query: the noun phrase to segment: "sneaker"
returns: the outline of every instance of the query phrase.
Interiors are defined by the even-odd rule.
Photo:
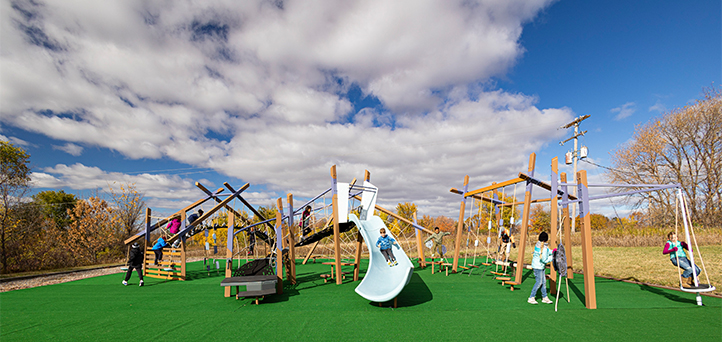
[[[125,287],[126,286],[128,285],[127,281],[123,280],[122,283]]]
[[[536,298],[528,298],[528,303],[533,304],[538,304],[538,302],[534,299]]]
[[[547,297],[545,297],[542,299],[542,303],[548,304],[552,304],[554,302],[552,301]]]
[[[390,261],[386,263],[390,266],[393,266],[391,262]]]
[[[394,261],[394,266],[398,265],[398,262],[396,261]]]
[[[142,280],[140,280],[139,286],[142,287],[144,285],[144,281]]]

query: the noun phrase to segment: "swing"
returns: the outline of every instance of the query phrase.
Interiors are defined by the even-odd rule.
[[[708,274],[698,245],[696,239],[693,228],[691,224],[686,200],[683,195],[682,190],[678,188],[678,192],[676,197],[675,224],[675,234],[678,234],[678,229],[679,209],[681,209],[683,223],[685,230],[685,239],[690,246],[689,241],[693,241],[696,250],[706,278],[707,284],[700,284],[697,272],[695,272],[696,265],[694,261],[694,251],[689,251],[689,260],[692,267],[692,275],[694,282],[694,287],[684,287],[682,282],[681,271],[677,266],[680,288],[681,291],[691,293],[697,293],[696,300],[698,305],[702,306],[702,299],[700,293],[709,292],[716,290],[716,288],[710,284]],[[679,257],[677,254],[677,265],[679,265]],[[691,234],[692,239],[690,239],[690,230]]]

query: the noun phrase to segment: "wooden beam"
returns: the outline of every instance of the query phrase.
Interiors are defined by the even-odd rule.
[[[422,238],[420,232],[417,230],[415,230],[416,235],[417,249],[418,258],[419,266],[424,267],[425,269],[426,265],[423,251],[423,247]],[[413,218],[415,223],[417,222],[417,214],[416,210],[413,214]]]
[[[186,207],[172,214],[160,221],[150,227],[151,232],[169,221],[172,218],[186,212],[186,211],[191,210],[198,206],[202,204],[206,201],[210,199],[210,197],[204,198],[206,199],[201,199]],[[123,244],[129,244],[140,238],[144,236],[142,232],[141,234],[137,234],[125,240]],[[216,192],[217,194],[225,190],[223,188],[219,188]]]
[[[581,229],[582,241],[582,251],[585,293],[585,306],[589,309],[597,309],[593,259],[591,228],[588,194],[588,187],[586,170],[582,170],[577,173],[578,195],[583,198],[580,204],[580,217],[582,225]]]
[[[493,200],[486,197],[481,196],[477,194],[476,195],[468,196],[480,200],[481,200],[493,203]],[[463,191],[459,190],[455,188],[451,188],[450,191],[451,192],[459,195],[463,195]]]
[[[234,219],[235,215],[229,215],[227,223],[228,228],[227,233],[226,256],[225,275],[226,279],[232,276],[232,272],[233,244],[232,246],[234,231]],[[231,297],[231,286],[224,286],[224,297]]]
[[[314,243],[304,259],[302,263],[304,265],[306,264],[308,260],[312,255],[313,252],[320,242],[320,240]]]
[[[465,196],[467,197],[478,194],[504,187],[504,186],[511,185],[525,181],[524,179],[519,178],[516,178],[509,180],[482,188],[474,190],[467,192]]]
[[[551,191],[551,185],[545,182],[538,180],[535,179],[523,173],[519,173],[519,178],[521,178],[525,180],[528,180],[533,181],[534,184],[539,186],[549,191]],[[571,194],[568,194],[570,200],[577,200],[577,197]],[[563,191],[559,190],[557,190],[557,194],[558,196],[562,196],[563,195]]]
[[[289,222],[288,226],[289,230],[289,248],[290,272],[288,276],[290,283],[296,285],[296,268],[295,261],[296,263],[295,250],[295,225],[293,222],[293,196],[289,193],[287,196],[287,200],[289,207]]]
[[[455,240],[455,246],[453,262],[452,267],[452,272],[456,273],[458,266],[458,262],[460,251],[462,235],[464,223],[464,219],[466,202],[466,197],[469,197],[465,195],[461,202],[460,207],[460,211]],[[463,184],[466,191],[469,181],[469,175],[465,175]]]
[[[551,173],[552,183],[550,197],[550,225],[549,244],[549,248],[553,250],[553,249],[557,248],[557,231],[559,227],[558,222],[558,200],[551,201],[552,198],[556,199],[558,197],[553,194],[557,189],[558,169],[558,157],[554,157],[551,161]],[[550,272],[550,294],[556,294],[557,289],[556,285],[557,281],[557,273],[552,265]]]
[[[562,208],[563,232],[563,242],[565,246],[565,250],[567,262],[567,279],[574,279],[573,264],[572,252],[571,231],[571,224],[570,226],[571,219],[568,205],[563,205]],[[567,177],[566,173],[560,173],[560,180],[563,184],[567,182]],[[561,186],[565,189],[566,189],[566,186]]]
[[[524,260],[527,237],[527,233],[529,221],[532,191],[533,187],[528,183],[525,194],[525,201],[523,209],[521,233],[519,244],[519,248],[515,278],[514,282],[521,285],[522,279],[522,275],[524,268]],[[535,153],[530,154],[528,172],[533,175],[535,166]]]
[[[265,221],[267,219],[261,215],[256,209],[241,196],[238,196],[238,199],[256,215],[261,221]],[[229,189],[232,193],[236,193],[235,192],[231,186],[226,182],[224,182],[224,186]],[[269,228],[273,230],[274,229],[273,225],[270,224],[270,222],[266,222],[266,224]]]
[[[277,287],[277,294],[283,294],[283,268],[282,245],[283,234],[282,231],[282,219],[283,215],[282,210],[282,199],[279,197],[277,200],[277,208],[275,224],[276,240],[276,265]]]
[[[225,205],[225,208],[232,213],[237,216],[247,224],[251,224],[250,220],[246,219],[242,214],[237,211],[232,207],[229,205]],[[210,196],[211,196],[211,192],[200,183],[196,181],[195,185],[203,191]],[[218,203],[219,203],[223,200],[213,195],[213,199]],[[221,190],[222,188],[218,189]]]
[[[176,240],[182,235],[214,214],[214,213],[222,208],[234,198],[235,196],[232,195],[227,198],[206,212],[197,219],[188,225],[184,230],[177,234],[169,238],[168,243],[171,244]],[[251,184],[247,183],[238,190],[232,193],[239,193],[247,189]]]
[[[342,274],[340,262],[341,262],[340,257],[340,234],[339,219],[338,196],[336,165],[333,165],[330,170],[332,181],[332,212],[333,222],[334,244],[334,252],[336,271],[336,284],[338,285],[342,284]]]
[[[378,205],[375,205],[375,209],[385,213],[388,215],[393,217],[398,220],[408,224],[415,228],[415,229],[424,231],[424,232],[429,234],[433,234],[433,232],[421,226],[417,225],[415,227],[414,223],[393,212]],[[362,199],[358,196],[353,197],[357,199],[360,200]]]

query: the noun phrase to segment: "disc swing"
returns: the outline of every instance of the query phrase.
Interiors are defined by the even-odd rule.
[[[690,217],[687,202],[683,195],[682,190],[678,188],[676,199],[675,222],[675,235],[678,235],[678,231],[679,211],[681,211],[682,220],[685,232],[685,238],[688,246],[690,241],[694,241],[694,247],[696,251],[704,272],[707,283],[705,284],[700,283],[698,276],[698,268],[695,263],[694,251],[689,247],[689,260],[692,270],[690,278],[691,280],[687,287],[684,286],[682,278],[681,267],[677,267],[680,287],[681,292],[696,293],[696,299],[697,305],[703,305],[700,293],[713,291],[717,289],[711,285],[701,253],[695,236],[693,227],[690,221]],[[680,265],[679,253],[675,253],[676,265]],[[679,248],[682,247],[680,243]]]

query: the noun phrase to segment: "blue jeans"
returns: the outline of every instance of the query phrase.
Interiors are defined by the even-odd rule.
[[[679,265],[677,265],[677,258],[672,258],[670,259],[673,264],[683,269],[684,271],[681,276],[684,278],[689,278],[692,274],[692,267],[690,261],[685,257],[679,257]],[[694,265],[695,269],[696,275],[699,275],[701,271],[699,267],[696,265]]]
[[[534,298],[536,295],[537,291],[538,291],[540,287],[542,291],[542,298],[547,297],[546,283],[545,274],[545,269],[533,269],[534,275],[536,279],[536,281],[534,285],[529,298]]]

